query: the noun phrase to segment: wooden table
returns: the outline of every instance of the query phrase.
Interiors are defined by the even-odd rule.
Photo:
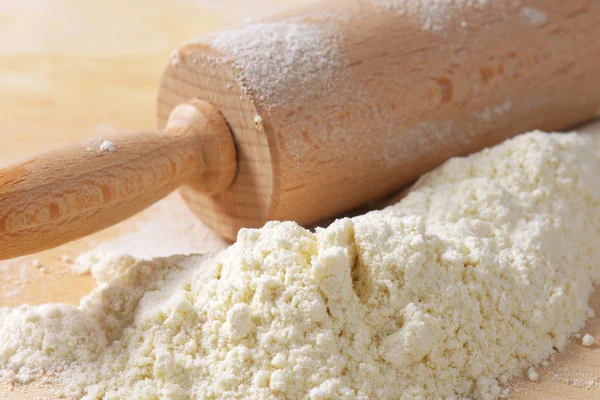
[[[155,127],[155,99],[159,78],[173,48],[194,37],[306,0],[129,0],[78,1],[74,0],[21,0],[0,2],[0,130],[1,134],[0,165],[47,148],[59,146],[82,138]],[[95,286],[91,277],[74,275],[65,259],[74,259],[80,252],[89,250],[92,242],[114,237],[138,220],[150,217],[142,213],[131,220],[85,239],[29,257],[0,263],[0,306],[11,306],[24,303],[36,304],[54,301],[75,303]],[[587,349],[574,342],[546,371],[540,371],[540,380],[535,383],[519,381],[511,392],[512,399],[600,399],[600,352],[596,346]],[[34,385],[14,389],[0,384],[0,399],[52,398],[51,388],[40,388]],[[600,321],[594,319],[586,330],[600,339]],[[225,244],[218,240],[207,240],[203,250],[222,248]],[[171,197],[165,204],[180,207],[182,203]],[[600,316],[600,295],[594,297],[597,312]],[[45,268],[31,268],[34,259]]]

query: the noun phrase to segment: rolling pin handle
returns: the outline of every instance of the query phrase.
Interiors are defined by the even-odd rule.
[[[167,132],[171,135],[176,135],[191,130],[194,136],[199,142],[196,148],[196,158],[193,162],[197,165],[198,176],[186,183],[194,187],[194,189],[204,194],[213,195],[223,192],[231,185],[235,176],[237,169],[235,144],[229,126],[220,112],[207,102],[198,99],[194,99],[184,103],[180,104],[174,108],[169,117],[167,124]]]
[[[236,171],[236,153],[232,135],[226,122],[219,112],[208,103],[198,100],[192,100],[174,109],[165,129],[153,132],[140,132],[108,139],[96,138],[63,148],[46,152],[0,170],[0,260],[25,255],[58,246],[113,225],[143,210],[182,185],[189,185],[200,192],[213,195],[226,190],[233,181]]]

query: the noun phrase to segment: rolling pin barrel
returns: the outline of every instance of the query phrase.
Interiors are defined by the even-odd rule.
[[[324,0],[267,20],[198,39],[181,47],[164,74],[158,98],[159,121],[164,125],[173,106],[194,96],[209,101],[222,111],[232,130],[238,153],[238,173],[231,187],[217,196],[201,196],[185,187],[181,193],[199,217],[225,237],[233,239],[240,227],[259,227],[269,220],[294,220],[306,226],[392,193],[452,156],[464,155],[531,129],[560,130],[593,118],[600,110],[600,2],[585,0],[499,0],[483,2],[359,1]]]
[[[178,186],[191,209],[222,236],[233,240],[241,227],[259,227],[269,220],[294,220],[306,226],[390,194],[450,157],[467,154],[530,129],[559,130],[593,118],[600,109],[600,2],[587,0],[499,0],[483,2],[367,1],[322,0],[297,10],[189,42],[176,51],[164,73],[158,97],[158,118],[163,133],[126,136],[116,140],[116,153],[91,157],[82,146],[51,153],[2,171],[0,179],[0,259],[57,245],[114,223],[151,204]],[[224,133],[200,140],[197,132],[218,132]],[[226,119],[219,117],[205,105],[212,104]],[[49,160],[53,157],[63,164],[59,169]],[[27,238],[27,244],[15,244],[15,239]],[[58,186],[68,189],[55,196]]]

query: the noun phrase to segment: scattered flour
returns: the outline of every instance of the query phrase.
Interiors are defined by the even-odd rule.
[[[536,368],[531,367],[527,372],[527,376],[530,381],[534,382],[538,380],[539,379],[539,375],[535,369]]]
[[[509,112],[512,108],[512,104],[510,100],[508,100],[503,103],[495,106],[490,107],[490,106],[486,107],[483,112],[478,116],[485,121],[492,121],[494,117],[499,117]]]
[[[31,263],[27,261],[22,257],[13,259],[0,261],[0,301],[17,296],[23,289],[28,282]]]
[[[222,31],[212,41],[213,47],[222,54],[223,59],[231,62],[237,70],[237,77],[241,86],[261,100],[267,99],[270,106],[285,104],[296,104],[315,94],[310,92],[310,88],[318,87],[325,92],[332,84],[340,67],[344,64],[339,53],[335,30],[319,25],[290,20],[289,21],[252,23],[237,29]],[[292,93],[287,93],[280,88],[286,86],[296,88]],[[260,87],[260,93],[251,92]]]
[[[180,65],[181,61],[181,57],[180,53],[178,49],[176,49],[171,52],[170,61],[171,65],[175,67],[177,67]]]
[[[200,221],[188,208],[177,192],[146,209],[140,218],[130,222],[121,223],[121,233],[118,237],[98,243],[91,243],[93,250],[80,254],[73,262],[70,269],[77,274],[85,274],[90,272],[91,266],[106,258],[121,254],[127,254],[139,259],[149,259],[177,254],[209,253],[226,247],[228,243]]]
[[[103,140],[99,148],[100,152],[107,152],[111,153],[115,151],[116,149],[115,145],[111,142],[107,140]]]
[[[495,399],[508,393],[500,386],[563,347],[568,337],[583,326],[590,311],[587,300],[599,278],[600,182],[597,178],[600,162],[594,140],[585,136],[534,132],[465,158],[453,159],[420,179],[405,199],[393,206],[350,219],[341,219],[313,233],[291,222],[269,222],[264,228],[241,230],[236,243],[214,256],[182,256],[144,261],[121,255],[103,260],[90,269],[99,286],[76,307],[61,303],[0,309],[0,369],[6,377],[34,377],[42,372],[59,374],[69,395],[87,394],[86,400],[97,398],[296,398],[325,399],[330,398],[383,399],[456,398]]]
[[[588,347],[593,345],[595,341],[595,339],[592,335],[588,334],[585,334],[583,337],[581,342],[583,346],[584,346]]]
[[[111,141],[101,138],[95,138],[89,139],[86,143],[86,149],[88,152],[99,153],[111,153],[115,151],[116,147]]]
[[[521,20],[531,25],[536,26],[544,25],[547,21],[547,13],[534,8],[528,7],[523,7],[520,11]]]
[[[488,4],[487,0],[371,0],[374,5],[385,9],[392,10],[401,14],[414,15],[418,17],[424,30],[442,31],[448,27],[454,25],[453,20],[462,9],[468,7],[481,7]],[[463,29],[468,25],[467,21],[461,20],[460,25]]]

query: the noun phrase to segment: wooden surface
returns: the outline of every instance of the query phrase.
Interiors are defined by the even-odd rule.
[[[46,149],[89,137],[108,135],[121,131],[133,131],[156,128],[155,99],[161,73],[172,48],[198,35],[238,22],[248,13],[257,16],[273,7],[281,7],[281,2],[274,0],[257,0],[256,7],[230,1],[217,2],[197,0],[129,1],[112,0],[83,2],[75,0],[28,0],[16,2],[0,2],[0,93],[1,164]],[[90,238],[23,259],[0,263],[0,306],[10,306],[26,302],[36,304],[52,301],[75,303],[94,286],[89,276],[77,276],[69,271],[70,261],[96,241],[114,237],[134,221],[144,220],[149,214],[143,213],[126,223],[101,232]],[[510,398],[527,400],[592,399],[599,398],[600,352],[597,345],[586,349],[574,341],[556,364],[551,364],[548,372],[541,372],[540,381],[533,383],[526,382],[513,390]],[[0,399],[17,400],[39,398],[52,398],[52,387],[39,389],[34,386],[10,389],[0,385]],[[44,268],[30,268],[25,280],[19,279],[20,272],[36,258]],[[600,339],[600,322],[596,317],[586,329]],[[600,316],[599,293],[592,300]],[[213,242],[204,249],[224,247],[222,242]],[[182,202],[172,202],[176,206],[182,206]],[[303,0],[290,0],[286,3],[299,2]]]

